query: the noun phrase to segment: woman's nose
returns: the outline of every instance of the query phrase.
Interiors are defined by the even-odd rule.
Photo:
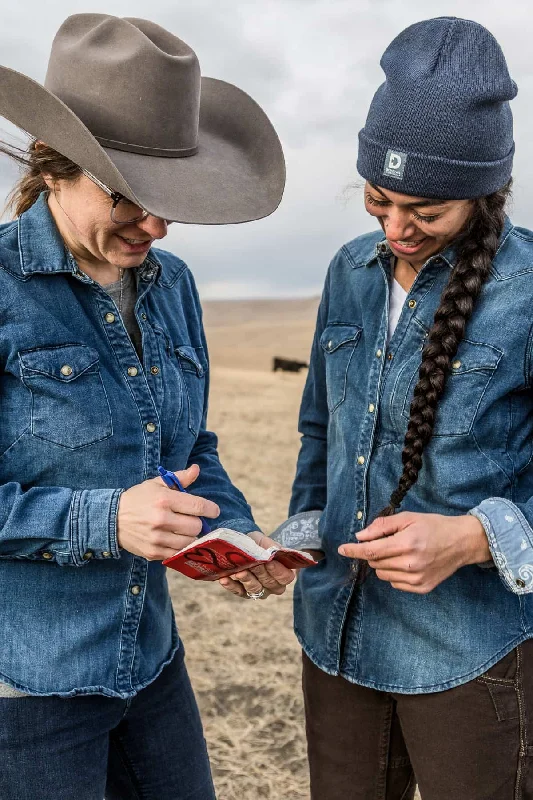
[[[387,238],[393,241],[398,241],[407,240],[416,233],[416,226],[410,217],[409,212],[395,209],[391,209],[384,219],[384,230]]]
[[[167,221],[149,214],[145,219],[138,222],[137,226],[154,239],[162,239],[167,235],[168,225]]]

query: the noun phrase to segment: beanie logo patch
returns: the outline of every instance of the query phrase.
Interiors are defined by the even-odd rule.
[[[407,161],[407,155],[406,153],[389,149],[387,152],[383,171],[383,175],[400,180],[403,178],[405,168]]]

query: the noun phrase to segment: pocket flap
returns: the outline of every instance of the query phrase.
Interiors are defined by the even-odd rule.
[[[67,382],[75,379],[88,370],[98,364],[99,358],[97,351],[85,345],[61,345],[61,346],[38,349],[19,353],[22,370],[26,375],[31,372],[45,375],[54,379]]]
[[[464,339],[461,343],[458,349],[458,353],[452,361],[451,366],[452,374],[462,374],[475,371],[492,371],[496,369],[502,355],[502,351],[491,345]]]
[[[203,348],[196,348],[187,345],[183,345],[176,348],[175,351],[181,362],[182,368],[187,371],[195,371],[199,377],[203,377],[207,369],[207,361],[203,352]]]
[[[362,327],[355,325],[335,324],[327,327],[322,334],[320,340],[321,346],[327,353],[331,353],[344,345],[350,344],[352,346],[356,346],[362,331]]]

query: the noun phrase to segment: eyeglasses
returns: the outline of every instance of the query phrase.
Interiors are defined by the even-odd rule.
[[[121,224],[137,222],[145,219],[149,216],[149,212],[145,211],[139,206],[129,200],[121,194],[112,190],[87,171],[82,168],[82,173],[88,178],[111,198],[113,202],[110,214],[112,222],[116,224]]]

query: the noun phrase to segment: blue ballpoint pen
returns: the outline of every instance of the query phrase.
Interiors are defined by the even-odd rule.
[[[175,489],[184,493],[188,493],[174,473],[164,469],[161,465],[158,468],[158,473],[167,486],[171,489]],[[200,537],[211,532],[211,529],[205,518],[199,516],[202,526],[201,532],[197,535]]]

